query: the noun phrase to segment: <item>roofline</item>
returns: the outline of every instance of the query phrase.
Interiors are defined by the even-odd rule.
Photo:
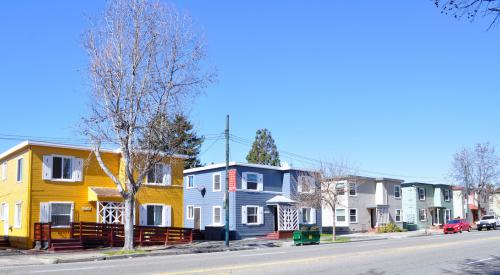
[[[435,184],[431,183],[417,182],[408,182],[406,183],[402,183],[402,185],[404,185],[408,186],[420,184],[423,185],[436,186],[440,186],[453,187],[453,185],[449,184],[439,184],[441,183]]]
[[[0,160],[10,155],[15,152],[20,150],[28,146],[38,146],[58,148],[70,149],[86,151],[92,151],[92,148],[88,146],[73,145],[67,144],[58,143],[54,143],[39,141],[35,141],[27,140],[20,143],[0,154]],[[111,149],[101,149],[100,151],[104,153],[120,154],[121,149],[109,150]],[[186,159],[190,158],[185,155],[174,154],[172,157]]]
[[[290,170],[308,172],[315,172],[312,170],[304,169],[300,168],[284,167],[273,166],[269,165],[255,164],[247,163],[233,162],[229,162],[229,166],[237,166],[248,167],[265,169],[281,171],[288,171]],[[187,169],[183,170],[184,174],[189,173],[191,173],[203,171],[214,169],[222,168],[226,166],[226,165],[225,161],[224,163],[218,163],[205,166],[201,167]]]
[[[376,181],[374,182],[386,181],[397,182],[402,184],[405,181],[401,179],[387,178],[383,177],[379,178],[363,176],[355,175],[346,175],[348,176],[333,177],[325,178],[324,181],[339,180],[346,180],[350,178],[362,179],[367,180]]]

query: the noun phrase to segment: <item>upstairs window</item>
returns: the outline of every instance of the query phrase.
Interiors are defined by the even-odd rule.
[[[450,201],[450,190],[446,189],[445,188],[443,195],[444,193],[444,200],[448,202]]]
[[[247,176],[247,184],[246,189],[249,190],[258,190],[258,175],[253,173],[248,173]]]
[[[214,173],[213,176],[213,191],[221,191],[221,173]]]
[[[66,157],[54,156],[52,161],[52,179],[62,179],[71,180],[72,178],[72,173],[73,169],[72,165],[73,159],[70,157]]]
[[[426,198],[426,189],[424,188],[418,188],[418,192],[419,200],[425,200]]]
[[[19,158],[17,161],[17,169],[16,178],[17,182],[21,182],[22,181],[23,171],[23,158]]]
[[[170,185],[170,166],[164,164],[158,163],[148,172],[147,179],[147,183],[149,184],[166,185]]]
[[[315,182],[313,177],[311,176],[299,176],[298,181],[298,189],[299,193],[314,193],[315,191]]]
[[[349,196],[357,196],[357,184],[355,183],[349,183]]]
[[[336,193],[341,196],[345,195],[345,184],[343,183],[338,183],[336,184],[335,185]]]
[[[187,188],[194,188],[194,177],[195,176],[191,175],[187,177]]]
[[[401,198],[401,189],[400,185],[395,185],[394,188],[394,197],[397,198]]]

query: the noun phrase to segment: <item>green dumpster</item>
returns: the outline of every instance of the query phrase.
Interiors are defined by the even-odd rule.
[[[319,230],[303,230],[299,231],[294,231],[293,236],[294,243],[295,245],[314,244],[319,244],[320,242],[320,234]]]

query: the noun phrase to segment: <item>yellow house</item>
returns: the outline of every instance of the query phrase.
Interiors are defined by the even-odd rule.
[[[10,149],[0,155],[0,236],[6,236],[12,246],[22,248],[32,248],[34,241],[34,224],[40,222],[52,222],[52,238],[69,238],[70,222],[122,223],[123,203],[120,195],[111,179],[103,172],[90,148],[86,147],[31,141],[25,141]],[[169,161],[157,165],[149,175],[136,196],[135,223],[141,225],[183,227],[183,156],[175,156]],[[114,174],[123,179],[123,163],[119,151],[103,150],[102,155],[103,160]]]

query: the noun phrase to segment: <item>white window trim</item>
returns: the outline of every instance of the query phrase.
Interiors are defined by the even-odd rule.
[[[451,209],[445,209],[444,212],[444,221],[445,223],[452,219],[451,213]],[[447,221],[446,218],[446,213],[449,213],[449,218]]]
[[[20,157],[16,159],[16,183],[22,183],[23,179],[24,169],[24,158],[22,157]],[[19,165],[19,160],[21,160],[21,166],[20,168]],[[21,167],[21,170],[19,174],[19,169],[20,169]],[[17,177],[20,176],[20,179]]]
[[[401,199],[402,195],[402,192],[401,185],[394,185],[394,198],[397,199]],[[399,196],[396,196],[396,189],[399,189]]]
[[[71,224],[74,220],[74,202],[72,201],[50,201],[49,204],[49,221],[52,222],[52,204],[69,204],[71,205],[70,222]],[[70,228],[71,226],[72,225],[69,225],[65,226],[52,226],[52,228]]]
[[[419,208],[419,221],[423,222],[427,221],[427,212],[425,208],[421,208],[420,210]],[[424,211],[424,219],[421,219],[420,217],[420,213],[423,209]]]
[[[161,182],[148,182],[148,175],[146,175],[144,184],[146,185],[159,186],[170,186],[172,185],[167,183]],[[156,171],[156,167],[157,165],[161,166],[161,171],[163,171],[165,166],[170,166],[170,170],[171,169],[171,166],[169,164],[161,163],[156,163],[154,168]],[[172,173],[172,169],[171,172],[169,173]],[[156,172],[157,171],[153,172],[156,173]],[[163,180],[163,177],[162,178]]]
[[[10,213],[4,213],[4,208],[6,204],[8,208],[8,202],[4,202],[6,201],[0,203],[0,221],[4,221],[8,220],[8,214]],[[7,219],[5,219],[5,215],[7,215]]]
[[[348,183],[347,186],[348,191],[347,192],[349,197],[357,197],[358,194],[357,189],[357,183]],[[354,190],[355,194],[353,195],[351,195],[351,184],[354,185]]]
[[[417,187],[417,195],[420,201],[425,201],[426,199],[426,192],[425,188]],[[423,199],[421,198],[420,197],[420,190],[423,190]]]
[[[195,186],[194,175],[189,175],[187,176],[186,177],[186,189],[191,189],[195,188]],[[193,180],[193,186],[189,186],[189,179],[192,178]]]
[[[335,217],[335,222],[338,223],[345,223],[347,222],[348,224],[348,216],[347,209],[345,208],[336,208],[335,211],[334,215]],[[344,214],[345,220],[343,221],[338,221],[337,217],[338,219],[337,212],[339,210],[344,210]]]
[[[358,222],[358,213],[357,208],[349,208],[348,212],[349,210],[348,217],[349,215],[348,219],[350,220],[348,220],[350,224],[357,224]],[[356,219],[353,223],[350,218],[351,218],[350,210],[351,212],[351,210],[355,210],[356,212]]]
[[[194,205],[187,205],[186,208],[186,219],[189,220],[194,220],[194,209],[195,209]],[[193,209],[191,218],[190,215],[189,208],[192,208]]]
[[[212,209],[212,224],[215,225],[220,225],[224,224],[222,222],[223,219],[222,214],[223,213],[222,210],[222,206],[213,206]],[[219,209],[220,216],[220,220],[219,223],[216,223],[215,220],[215,209]]]
[[[316,186],[314,181],[314,177],[310,176],[305,176],[303,175],[299,177],[299,183],[297,183],[301,185],[300,191],[301,190],[299,193],[304,194],[314,194],[316,191]],[[306,178],[307,178],[306,182],[309,188],[309,190],[308,192],[304,191],[303,185],[305,177]],[[313,185],[309,185],[312,181]]]
[[[15,203],[14,212],[14,228],[19,229],[22,227],[22,202],[19,201]],[[18,211],[18,206],[20,206],[20,208]]]
[[[140,204],[146,208],[146,222],[145,226],[149,226],[164,227],[165,221],[163,219],[163,215],[164,207],[165,207],[169,205],[158,203],[149,203],[145,204]],[[160,225],[147,225],[147,207],[149,206],[162,206],[162,224]],[[194,211],[193,214],[194,216]]]
[[[4,183],[7,179],[7,161],[5,161],[2,163],[1,170],[2,174],[2,178],[1,178],[3,182],[4,180]]]
[[[259,180],[258,180],[260,173],[254,172],[246,172],[246,188],[242,190],[253,192],[262,192],[260,191],[259,190]],[[256,184],[257,189],[248,189],[248,175],[256,175],[257,177],[257,186]]]
[[[449,202],[450,202],[451,198],[450,193],[451,193],[449,189],[445,189],[444,191],[443,189],[443,197],[444,201]],[[446,199],[446,195],[444,194],[448,193],[448,199]]]
[[[195,209],[199,209],[200,217],[199,222],[200,226],[200,230],[203,226],[204,228],[203,221],[203,216],[202,207],[200,206],[194,206],[193,209],[193,229],[195,224],[194,223]]]
[[[403,222],[402,221],[402,210],[400,209],[395,209],[395,222]],[[396,217],[398,217],[399,215],[399,221],[398,221]],[[397,214],[399,210],[399,214],[398,216]]]
[[[247,221],[246,225],[260,225],[259,222],[259,217],[258,219],[259,211],[259,206],[255,205],[247,205],[245,206],[247,211],[246,210],[247,214]],[[251,208],[256,208],[256,222],[254,223],[249,223],[248,220],[248,210],[249,206]]]
[[[60,155],[54,154],[56,155],[50,155],[52,158],[52,165],[51,170],[52,168],[51,175],[51,180],[49,181],[60,182],[75,182],[75,180],[73,178],[73,174],[75,158],[76,157],[64,155]],[[53,178],[53,159],[54,157],[58,157],[63,159],[65,158],[67,159],[71,159],[71,178],[67,179],[61,178]],[[61,171],[61,177],[63,174],[64,169],[63,162],[64,164],[64,160],[62,160]]]
[[[212,174],[212,191],[215,192],[220,192],[222,189],[222,173],[220,172],[216,172]],[[219,176],[219,189],[215,189],[215,176],[219,175],[217,176]]]
[[[348,195],[348,185],[347,181],[343,180],[345,181],[339,181],[335,182],[334,186],[333,187],[335,191],[335,193],[339,196],[344,197]],[[344,188],[337,188],[338,184],[339,185],[342,184],[344,185]],[[338,191],[343,189],[343,194],[339,194]]]

